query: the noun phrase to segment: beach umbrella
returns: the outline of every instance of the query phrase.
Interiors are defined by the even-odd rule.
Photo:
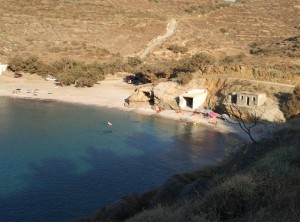
[[[215,117],[218,115],[216,112],[211,111],[209,114],[210,116]]]

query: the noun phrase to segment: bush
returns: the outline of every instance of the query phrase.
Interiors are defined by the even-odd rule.
[[[300,163],[298,162],[300,158],[300,150],[296,148],[292,147],[287,147],[289,148],[283,148],[276,150],[269,154],[263,159],[258,162],[254,168],[256,172],[260,173],[264,178],[270,178],[273,180],[281,180],[283,176],[284,176],[300,167]]]
[[[209,219],[215,220],[217,219],[226,220],[241,216],[247,213],[249,207],[257,197],[255,191],[256,185],[250,176],[240,175],[236,175],[218,186],[218,187],[210,192],[204,201],[202,207],[204,209],[200,210],[205,213]]]
[[[40,61],[38,57],[30,55],[30,56],[23,58],[22,58],[19,56],[14,57],[9,60],[9,66],[12,71],[22,71],[27,72],[33,74],[44,74],[45,70],[45,65]]]
[[[142,61],[139,57],[135,56],[137,57],[129,57],[128,59],[128,63],[131,67],[135,67],[141,64],[142,62]]]
[[[12,71],[16,72],[14,71],[20,71],[24,70],[25,66],[25,64],[23,60],[20,56],[16,56],[16,57],[11,58],[8,63],[9,65],[9,67]]]
[[[169,207],[165,207],[159,206],[151,210],[148,210],[138,214],[135,216],[125,221],[128,222],[170,222],[176,221],[176,215],[173,209]]]
[[[215,59],[213,56],[203,53],[199,53],[192,56],[193,57],[186,59],[181,59],[183,60],[179,61],[180,65],[178,68],[181,70],[185,70],[187,72],[193,72],[197,70],[203,70],[209,65],[211,65],[215,63]]]
[[[134,71],[135,76],[143,83],[146,83],[155,82],[162,78],[167,79],[169,79],[174,69],[173,67],[174,65],[173,61],[165,63],[162,62],[157,64],[145,64],[136,68]]]
[[[184,46],[176,45],[178,44],[172,44],[174,45],[170,45],[168,48],[168,50],[172,51],[172,52],[177,54],[178,53],[184,54],[185,53],[188,51],[188,48]]]
[[[117,61],[114,61],[102,64],[101,66],[104,73],[104,75],[111,74],[113,74],[117,72],[125,71],[129,68],[125,66],[127,65],[125,64],[120,60],[115,60]]]
[[[220,60],[220,64],[228,64],[236,62],[241,62],[245,56],[245,54],[244,53],[240,53],[240,54],[230,56],[226,56],[222,59]]]
[[[256,78],[266,80],[274,80],[278,79],[276,80],[281,79],[287,78],[286,77],[280,69],[271,67],[259,67],[257,68],[253,68],[253,77]]]
[[[185,9],[185,13],[186,12],[190,14],[195,13],[204,15],[205,14],[209,12],[211,10],[207,7],[205,7],[200,5],[198,6],[195,5],[191,6],[189,8]]]
[[[219,32],[226,33],[227,31],[227,29],[222,27],[223,28],[218,29],[221,31]]]
[[[184,85],[188,84],[192,78],[192,74],[187,72],[179,72],[178,74],[177,72],[178,82],[179,84]]]
[[[63,84],[66,85],[70,85],[76,83],[74,82],[78,79],[78,75],[77,77],[73,72],[64,72],[57,74],[57,76],[56,76],[59,81]]]
[[[292,117],[300,114],[300,85],[297,85],[294,90],[292,95],[290,99],[289,99],[284,103],[282,107],[285,117],[288,119]]]
[[[78,87],[92,87],[97,81],[96,77],[93,78],[85,76],[82,76],[78,78],[75,82],[75,86]]]
[[[9,66],[12,71],[20,71],[32,73],[35,73],[42,76],[50,75],[50,74],[57,78],[61,82],[66,85],[76,84],[77,87],[83,87],[85,86],[90,87],[99,80],[103,80],[105,76],[110,73],[114,73],[120,71],[124,71],[129,70],[129,65],[124,63],[119,60],[108,63],[98,63],[86,64],[83,62],[67,59],[59,60],[47,65],[41,62],[38,57],[34,56],[24,57],[17,56],[10,59]],[[130,64],[134,66],[142,62],[135,58],[130,59]]]

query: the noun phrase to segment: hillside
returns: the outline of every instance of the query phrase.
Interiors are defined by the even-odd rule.
[[[84,0],[70,1],[66,0],[22,1],[13,0],[2,2],[0,10],[0,46],[0,59],[2,63],[7,61],[10,56],[18,54],[22,55],[33,54],[47,61],[59,58],[69,58],[88,61],[106,60],[134,55],[143,49],[153,38],[164,33],[167,23],[172,17],[178,21],[178,27],[174,36],[160,46],[154,49],[150,58],[155,59],[169,59],[177,56],[166,48],[171,44],[176,44],[186,46],[191,54],[198,52],[207,52],[214,55],[222,56],[226,54],[235,54],[241,52],[249,52],[249,43],[262,41],[281,40],[299,34],[300,14],[300,6],[298,0],[245,0],[234,3],[227,3],[222,0],[213,1],[205,0],[200,1],[190,0],[136,0],[94,1]]]

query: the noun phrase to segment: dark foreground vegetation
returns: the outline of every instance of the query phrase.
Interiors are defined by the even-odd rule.
[[[299,221],[300,211],[300,130],[284,129],[274,134],[271,141],[264,141],[257,144],[246,145],[223,160],[220,165],[206,168],[198,172],[176,175],[171,178],[159,188],[148,192],[140,196],[136,195],[127,196],[104,208],[93,217],[79,220],[80,221],[110,221],[145,222],[178,222],[191,221],[195,222],[214,221],[295,221]]]

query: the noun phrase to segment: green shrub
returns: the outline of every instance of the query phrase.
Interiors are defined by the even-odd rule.
[[[220,3],[215,6],[216,9],[225,8],[230,6],[230,3],[229,3],[223,2],[225,3]]]
[[[286,76],[282,74],[284,73],[279,69],[271,67],[256,67],[258,68],[253,68],[253,77],[265,80],[273,80],[273,81],[277,79],[284,79],[285,77]]]
[[[203,15],[207,13],[211,10],[209,7],[207,7],[200,5],[193,5],[188,8],[184,11],[190,14],[194,13],[197,14],[201,14]]]
[[[176,221],[176,216],[175,212],[173,208],[159,206],[155,208],[154,209],[145,211],[140,213],[133,217],[125,221],[128,222],[171,222]]]
[[[45,71],[45,65],[40,61],[38,57],[30,55],[30,56],[22,58],[19,56],[14,57],[9,60],[9,66],[12,71],[22,71],[27,72],[33,74],[39,74],[40,72],[44,73]]]
[[[220,60],[220,64],[228,64],[232,63],[241,62],[245,56],[245,54],[243,53],[238,53],[240,54],[230,56],[226,56]]]
[[[282,107],[285,117],[288,119],[292,117],[300,114],[300,85],[297,85],[294,90],[292,96],[284,103]]]
[[[141,64],[142,62],[142,61],[139,57],[135,56],[137,57],[129,57],[128,59],[128,63],[131,67],[135,67]]]
[[[282,179],[282,177],[296,170],[300,167],[300,150],[294,147],[287,147],[289,148],[284,148],[278,149],[274,151],[269,154],[264,158],[258,162],[254,168],[256,172],[260,174],[265,178],[269,178],[273,180],[277,180],[277,181]]]
[[[141,82],[146,83],[155,82],[162,78],[167,79],[169,79],[172,73],[173,73],[173,67],[174,65],[172,61],[171,62],[163,63],[163,62],[155,64],[144,64],[141,66],[136,67],[136,68],[133,72],[139,79]]]
[[[190,58],[180,60],[179,63],[180,64],[178,68],[182,70],[184,70],[188,72],[193,72],[197,70],[202,70],[209,65],[211,65],[215,63],[215,59],[213,56],[203,53],[197,53],[199,54],[195,54]]]
[[[249,207],[257,197],[255,191],[256,185],[250,176],[240,175],[236,175],[229,179],[210,192],[204,201],[202,207],[201,211],[205,213],[209,219],[215,220],[218,219],[222,220],[226,220],[241,216],[247,213]]]
[[[170,45],[168,48],[168,50],[172,51],[172,52],[177,54],[178,53],[184,54],[185,53],[188,51],[188,48],[184,46],[176,45],[178,44],[172,44],[174,45]]]
[[[78,75],[77,77],[74,72],[64,72],[57,74],[57,76],[56,76],[59,81],[63,84],[66,85],[70,85],[76,83],[74,82],[78,79]]]
[[[92,77],[83,76],[79,77],[75,82],[76,84],[76,87],[91,87],[97,82],[97,78],[96,77]]]
[[[14,71],[23,71],[26,67],[24,60],[19,56],[14,56],[16,57],[11,58],[8,63],[11,70]]]
[[[178,74],[177,72],[178,83],[182,85],[185,85],[189,83],[192,78],[192,74],[187,72],[179,72]]]
[[[219,32],[226,33],[227,31],[227,29],[222,27],[223,28],[218,29],[221,31]]]
[[[193,215],[190,221],[191,222],[207,222],[207,219],[203,216],[195,215],[194,217]]]
[[[102,69],[104,73],[104,75],[111,74],[113,74],[117,72],[125,71],[129,68],[125,66],[127,65],[125,64],[120,60],[116,60],[114,61],[102,64]]]
[[[29,56],[25,61],[27,68],[26,66],[26,71],[32,74],[38,74],[39,72],[43,70],[44,64],[41,62],[37,56]]]

